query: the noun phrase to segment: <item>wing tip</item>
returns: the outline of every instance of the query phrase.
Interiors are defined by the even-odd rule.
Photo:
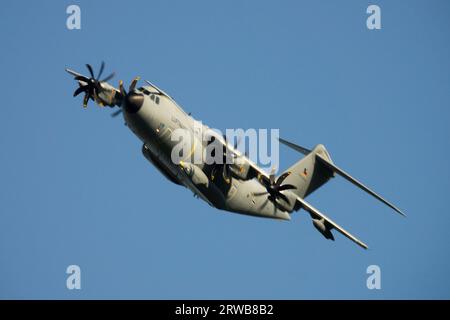
[[[305,155],[309,154],[312,150],[309,149],[293,143],[284,139],[280,137],[278,137],[279,142],[280,142],[285,145],[292,149]]]
[[[402,216],[406,218],[407,216],[403,211],[398,208],[394,206],[392,206],[395,211]]]
[[[349,239],[351,239],[351,240],[362,248],[366,250],[368,249],[368,245],[363,242],[355,237]]]

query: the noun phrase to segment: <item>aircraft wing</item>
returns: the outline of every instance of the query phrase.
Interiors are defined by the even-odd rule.
[[[315,208],[300,197],[297,197],[297,202],[305,211],[309,212],[313,219],[322,220],[324,226],[328,232],[334,229],[366,250],[368,247],[365,243],[361,241],[347,231],[332,220]]]

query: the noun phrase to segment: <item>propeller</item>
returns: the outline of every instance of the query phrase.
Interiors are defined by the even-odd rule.
[[[114,72],[109,75],[103,79],[99,80],[101,77],[105,67],[105,63],[102,61],[97,77],[94,76],[94,72],[92,66],[89,64],[85,64],[90,74],[90,78],[80,74],[68,69],[65,70],[74,76],[75,80],[79,81],[79,88],[76,89],[73,95],[75,97],[84,92],[85,94],[83,100],[83,107],[86,108],[89,100],[90,99],[94,100],[98,95],[101,90],[102,90],[101,83],[108,81],[113,78],[115,74]]]
[[[290,184],[282,184],[285,179],[292,173],[290,172],[286,172],[281,175],[278,179],[275,179],[275,169],[273,167],[268,179],[266,176],[260,176],[260,180],[266,189],[266,192],[255,193],[252,195],[256,196],[269,195],[268,199],[272,201],[276,201],[277,199],[281,199],[290,204],[289,200],[281,191],[293,189],[296,189],[296,187]]]
[[[90,64],[86,64],[90,77],[85,76],[79,73],[69,69],[65,70],[79,82],[79,88],[76,89],[73,95],[76,96],[84,92],[83,105],[86,109],[89,99],[91,99],[101,106],[107,105],[111,107],[117,106],[121,108],[110,115],[114,118],[124,111],[128,113],[135,113],[140,109],[143,104],[144,100],[143,94],[135,90],[137,84],[140,79],[139,77],[135,77],[132,81],[128,89],[128,93],[124,88],[123,81],[119,81],[119,90],[109,85],[101,85],[116,76],[114,72],[102,79],[101,79],[103,72],[105,69],[105,63],[102,61],[99,71],[96,77],[94,75],[94,70]]]

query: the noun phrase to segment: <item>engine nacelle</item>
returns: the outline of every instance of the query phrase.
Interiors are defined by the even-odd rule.
[[[94,97],[96,103],[101,106],[109,106],[111,107],[120,105],[122,100],[120,96],[120,92],[115,88],[109,84],[105,82],[100,83],[101,89],[98,93],[98,95]]]
[[[190,177],[192,182],[196,185],[203,185],[206,187],[210,186],[209,185],[209,180],[205,173],[197,166],[191,163],[187,163],[182,161],[180,163],[180,167],[181,167],[188,177]]]
[[[327,239],[333,240],[334,242],[334,237],[332,233],[331,232],[331,228],[328,227],[324,219],[312,219],[312,222],[316,229]]]

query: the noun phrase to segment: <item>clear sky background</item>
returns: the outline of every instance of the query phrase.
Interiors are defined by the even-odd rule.
[[[449,201],[450,40],[450,1],[170,1],[9,1],[2,4],[0,15],[2,109],[0,131],[0,298],[157,298],[262,298],[266,299],[353,298],[361,299],[450,298]],[[323,142],[336,163],[406,211],[406,220],[338,176],[307,200],[370,245],[367,252],[337,233],[335,242],[327,241],[313,228],[308,214],[294,213],[291,222],[260,219],[218,211],[192,196],[191,192],[168,181],[141,155],[141,143],[123,124],[122,118],[110,118],[111,110],[98,108],[92,103],[83,111],[81,97],[71,97],[77,85],[63,69],[68,66],[87,75],[84,63],[92,63],[97,71],[102,59],[107,62],[107,71],[116,71],[115,86],[121,78],[128,85],[135,75],[151,80],[172,95],[186,111],[215,128],[279,128],[281,136],[308,147]],[[66,28],[66,6],[78,3],[82,11],[82,30],[71,31]],[[82,290],[66,290],[66,266],[77,263],[82,270]],[[382,11],[382,30],[371,31],[366,28],[368,4],[378,4]],[[366,289],[366,268],[373,263],[381,267],[381,290]],[[281,145],[281,168],[286,168],[302,156]]]

